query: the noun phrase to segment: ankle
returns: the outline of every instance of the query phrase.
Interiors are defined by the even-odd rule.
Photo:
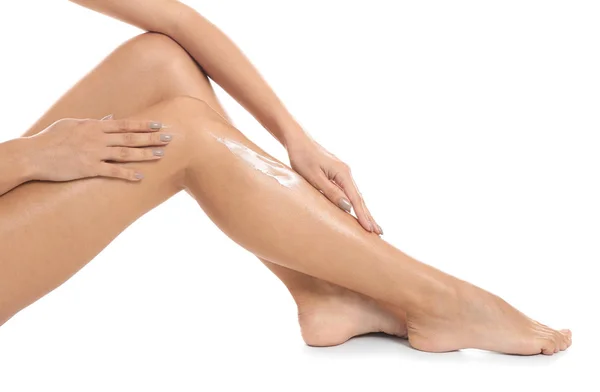
[[[310,281],[305,281],[301,286],[293,287],[287,286],[290,293],[298,305],[309,305],[316,301],[321,301],[325,298],[331,297],[332,298],[343,295],[348,294],[350,291],[346,289],[312,277]]]
[[[458,279],[449,276],[438,279],[431,279],[426,286],[419,290],[415,291],[414,295],[411,295],[410,300],[406,305],[405,309],[407,313],[412,314],[426,313],[430,315],[433,314],[446,314],[453,311],[458,310],[458,306],[465,296],[466,283]]]

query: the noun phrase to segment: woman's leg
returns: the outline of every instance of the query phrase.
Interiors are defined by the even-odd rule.
[[[110,113],[117,118],[128,116],[162,100],[184,95],[194,97],[204,101],[229,121],[229,118],[220,104],[208,80],[194,61],[179,45],[166,36],[154,33],[146,33],[126,42],[68,92],[35,123],[24,135],[29,136],[36,134],[55,121],[64,117],[87,118],[100,118]],[[260,259],[287,287],[297,304],[302,335],[307,344],[322,346],[339,344],[354,336],[371,332],[383,332],[405,337],[406,331],[404,315],[397,311],[393,313],[385,309],[387,305],[347,289]]]
[[[179,98],[152,107],[138,114],[134,118],[152,118],[172,125],[173,141],[162,161],[126,164],[141,168],[146,174],[145,181],[134,184],[99,177],[66,183],[27,183],[0,198],[0,223],[2,258],[0,262],[0,312],[6,318],[60,283],[94,256],[131,222],[183,187],[194,197],[218,226],[234,240],[252,252],[267,260],[346,287],[407,311],[411,345],[423,350],[440,351],[471,347],[526,354],[540,352],[549,353],[568,347],[571,334],[557,332],[530,320],[497,297],[410,258],[372,233],[366,233],[354,219],[333,205],[303,179],[271,158],[200,101],[189,98]],[[253,152],[270,160],[273,168],[292,181],[282,183],[254,167]],[[262,159],[261,170],[270,169]]]
[[[165,157],[161,161],[123,164],[139,168],[147,175],[143,182],[137,183],[101,178],[93,178],[65,183],[32,182],[21,186],[0,198],[0,246],[3,256],[0,266],[0,312],[6,318],[58,285],[92,258],[133,221],[181,189],[190,193],[208,215],[228,236],[248,250],[266,260],[345,287],[406,310],[410,343],[417,348],[429,351],[444,351],[470,347],[523,354],[552,353],[569,346],[570,333],[553,330],[532,321],[497,297],[409,257],[374,234],[365,232],[355,219],[335,206],[299,176],[256,146],[202,101],[185,97],[158,104],[132,117],[136,119],[150,118],[172,125],[173,140]]]

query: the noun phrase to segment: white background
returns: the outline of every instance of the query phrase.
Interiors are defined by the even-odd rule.
[[[410,349],[402,340],[379,337],[360,338],[335,348],[316,349],[305,346],[299,334],[294,303],[284,287],[255,258],[223,235],[184,192],[140,219],[70,281],[25,310],[0,329],[0,391],[130,391],[134,390],[215,391],[256,389],[285,391],[426,390],[445,388],[468,390],[594,390],[594,370],[598,371],[598,273],[600,226],[599,200],[600,6],[597,1],[266,1],[195,1],[187,2],[224,30],[247,54],[297,118],[316,139],[350,165],[372,211],[384,229],[385,239],[417,258],[499,294],[528,315],[557,328],[573,329],[573,348],[556,356],[516,357],[471,350],[445,354],[427,354]],[[2,55],[0,78],[2,118],[0,141],[19,136],[66,90],[120,43],[137,34],[138,30],[65,1],[0,2]],[[230,98],[218,91],[238,128],[278,158],[287,159],[281,146]]]

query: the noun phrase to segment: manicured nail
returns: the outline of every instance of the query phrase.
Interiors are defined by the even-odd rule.
[[[141,173],[140,172],[136,172],[135,174],[135,178],[137,179],[141,179],[140,180],[144,178],[144,175]]]
[[[339,200],[339,207],[348,212],[349,213],[351,212],[351,208],[352,208],[350,203],[347,199],[343,198]]]
[[[172,136],[169,134],[161,134],[160,136],[160,140],[164,142],[168,142],[172,140]]]
[[[162,149],[154,149],[153,151],[153,155],[158,156],[163,156],[164,154],[164,150]]]
[[[107,120],[111,120],[113,118],[113,114],[110,114],[106,116],[101,119],[101,121]]]
[[[383,231],[380,225],[378,223],[377,225],[378,229],[380,233],[380,235],[383,235]]]
[[[158,122],[150,122],[149,124],[149,128],[152,129],[161,129],[163,127],[162,123]]]

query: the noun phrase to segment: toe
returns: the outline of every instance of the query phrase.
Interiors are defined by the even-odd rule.
[[[565,335],[563,335],[563,333],[558,331],[554,331],[553,334],[553,340],[555,343],[555,352],[561,351],[565,349],[566,349],[566,342]]]
[[[560,332],[562,339],[561,350],[566,350],[571,344],[571,337],[572,335],[570,330],[564,329],[560,331]]]
[[[555,351],[554,352],[554,347],[553,345],[549,343],[546,347],[542,348],[542,352],[541,353],[545,355],[553,355]]]
[[[553,355],[558,349],[558,345],[555,337],[551,334],[549,334],[542,340],[542,344],[541,346],[542,348],[541,353],[545,355]]]

